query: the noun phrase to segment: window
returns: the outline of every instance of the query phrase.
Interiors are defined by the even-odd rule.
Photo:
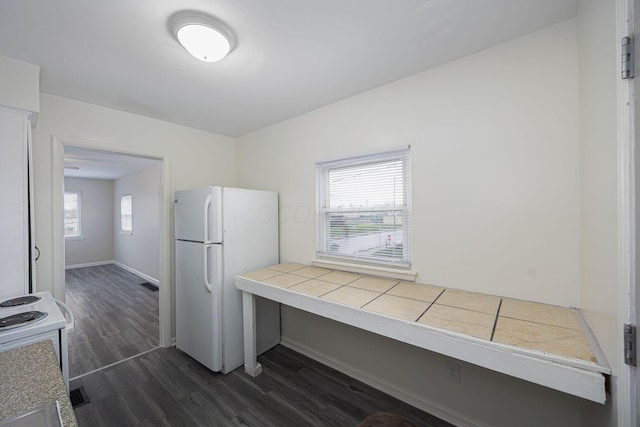
[[[121,197],[120,210],[120,225],[121,233],[125,233],[130,234],[132,233],[132,195],[125,195]]]
[[[64,234],[65,238],[81,237],[81,196],[79,191],[64,191]]]
[[[390,151],[316,163],[317,205],[317,255],[321,257],[331,257],[380,264],[390,264],[406,267],[410,265],[411,206],[410,201],[410,154],[409,147]]]

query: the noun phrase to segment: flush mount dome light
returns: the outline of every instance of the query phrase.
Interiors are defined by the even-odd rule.
[[[179,42],[191,55],[200,60],[206,62],[215,62],[220,60],[226,56],[235,46],[236,41],[234,36],[230,29],[223,23],[214,17],[194,12],[179,12],[170,18],[170,23],[171,31]]]

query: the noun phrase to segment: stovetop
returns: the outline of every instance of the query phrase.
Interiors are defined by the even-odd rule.
[[[38,296],[31,294],[10,299],[0,302],[0,308],[7,308],[23,306],[32,304],[37,302],[41,300],[42,298]]]
[[[50,292],[46,291],[33,294],[21,296],[0,302],[0,325],[4,324],[6,326],[0,328],[0,345],[4,343],[42,333],[63,329],[66,327],[66,320],[59,308]]]
[[[39,322],[45,320],[49,313],[38,311],[27,311],[14,314],[4,317],[0,318],[0,330],[7,330],[7,329],[20,327],[27,324],[34,324]]]

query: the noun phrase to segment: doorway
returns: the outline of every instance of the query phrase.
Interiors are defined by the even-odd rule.
[[[148,153],[135,152],[90,141],[80,141],[53,137],[54,219],[54,244],[56,248],[54,260],[54,292],[59,298],[63,296],[76,314],[76,327],[69,335],[71,376],[76,377],[162,346],[170,346],[170,313],[166,306],[170,303],[167,259],[168,213],[163,207],[168,198],[166,192],[166,158]],[[76,198],[79,213],[65,207],[65,192]],[[123,211],[123,204],[127,200],[130,211]]]

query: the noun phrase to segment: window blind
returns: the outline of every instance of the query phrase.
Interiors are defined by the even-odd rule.
[[[132,232],[132,195],[125,195],[121,197],[121,232]]]
[[[64,192],[64,237],[77,237],[81,236],[81,216],[80,211],[81,207],[80,200],[80,192]]]
[[[411,224],[410,151],[408,147],[393,150],[321,162],[316,163],[317,254],[323,257],[332,257],[377,264],[410,265],[411,255],[410,248]]]

